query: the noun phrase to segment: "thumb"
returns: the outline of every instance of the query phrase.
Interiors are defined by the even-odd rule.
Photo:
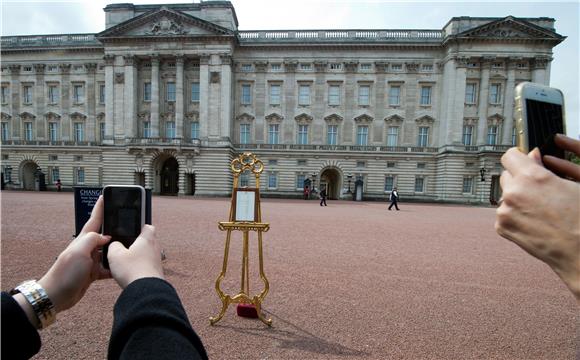
[[[534,148],[529,154],[528,152],[528,157],[532,159],[539,165],[543,165],[541,158],[541,154],[538,148]]]
[[[115,257],[122,256],[125,252],[129,251],[121,243],[117,241],[113,241],[113,242],[109,244],[108,254],[109,262],[111,257]]]

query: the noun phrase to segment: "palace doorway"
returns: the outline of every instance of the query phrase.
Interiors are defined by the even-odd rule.
[[[21,166],[21,185],[24,190],[28,190],[32,191],[36,190],[36,173],[38,166],[35,162],[31,161],[25,161]]]
[[[170,157],[164,161],[161,168],[160,177],[160,195],[177,195],[179,190],[178,186],[179,174],[179,165],[177,161],[174,157]]]
[[[320,190],[326,188],[327,195],[328,199],[335,200],[340,199],[340,191],[342,186],[341,182],[341,178],[339,170],[335,168],[327,168],[321,172],[320,177]]]

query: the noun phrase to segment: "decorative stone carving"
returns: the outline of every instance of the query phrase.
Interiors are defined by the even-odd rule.
[[[357,123],[370,123],[375,119],[367,114],[363,114],[359,116],[354,118],[354,121]]]
[[[533,59],[533,68],[536,69],[546,69],[548,64],[552,59],[550,57],[542,56],[538,56]]]
[[[343,117],[337,114],[331,114],[323,118],[329,125],[336,125],[341,122],[343,121]]]
[[[9,67],[11,74],[19,74],[21,69],[21,65],[11,65],[7,66]]]
[[[384,118],[385,123],[388,125],[393,125],[400,124],[404,122],[404,118],[396,114],[395,114]]]
[[[176,54],[175,57],[176,66],[181,65],[181,67],[184,63],[185,58],[183,54]]]
[[[405,65],[406,71],[410,73],[415,73],[418,71],[420,64],[415,62],[406,62]]]
[[[175,114],[172,112],[167,112],[160,114],[160,116],[163,121],[174,121],[175,117]]]
[[[63,63],[59,65],[60,69],[63,74],[69,74],[72,66],[69,62],[69,64],[65,63]]]
[[[233,57],[229,54],[220,54],[220,58],[222,65],[226,65],[231,66],[233,63]]]
[[[96,115],[96,118],[98,122],[103,122],[105,120],[105,116],[106,116],[104,112],[101,112]]]
[[[266,116],[265,117],[266,121],[271,122],[281,122],[284,118],[284,117],[277,113],[272,113]]]
[[[191,122],[194,122],[199,120],[199,113],[196,111],[190,111],[192,112],[188,112],[185,114],[185,118]]]
[[[380,61],[376,61],[375,64],[375,68],[377,72],[382,73],[386,72],[388,68],[389,64],[388,62]]]
[[[182,35],[188,32],[181,24],[176,21],[168,19],[163,19],[153,24],[150,31],[146,32],[147,35]]]
[[[9,121],[12,117],[10,114],[3,112],[0,113],[1,120],[5,121]]]
[[[49,121],[57,121],[61,119],[61,116],[58,114],[54,112],[47,112],[45,115],[46,120]]]
[[[34,68],[36,73],[39,74],[43,73],[45,69],[46,65],[44,64],[34,64]]]
[[[124,61],[124,65],[127,66],[131,66],[135,65],[136,59],[136,57],[132,55],[127,55],[123,56]]]
[[[71,120],[76,121],[82,121],[86,120],[87,116],[79,112],[74,112],[69,115],[69,116]]]
[[[501,115],[497,113],[493,115],[489,117],[488,117],[487,121],[488,125],[494,125],[498,126],[502,124],[504,120],[504,117]]]
[[[111,54],[108,54],[103,57],[103,61],[104,60],[106,66],[110,66],[114,65],[115,57],[115,56]]]
[[[267,68],[268,62],[266,61],[258,61],[254,62],[255,67],[257,72],[265,72]]]
[[[158,54],[152,54],[150,58],[151,65],[159,67],[160,63],[160,60]]]
[[[471,58],[462,56],[458,57],[456,57],[455,60],[456,68],[467,68],[469,63],[473,62]]]
[[[284,61],[284,67],[286,70],[286,71],[291,73],[296,71],[296,70],[298,66],[298,61],[292,60],[286,60],[288,61]]]
[[[344,61],[345,70],[348,72],[355,72],[357,71],[359,62],[357,61],[346,61],[345,63]]]
[[[415,118],[415,122],[418,124],[416,125],[430,125],[434,123],[435,119],[432,117],[428,115],[424,115],[416,119]]]
[[[317,72],[325,72],[327,68],[328,63],[325,61],[314,61],[314,66]]]
[[[256,118],[255,117],[247,113],[242,113],[236,117],[236,120],[241,121],[245,121],[247,122],[252,121]],[[279,115],[274,113],[269,115],[270,116],[274,115],[279,116]]]
[[[200,54],[200,65],[209,65],[210,59],[210,54],[205,53],[201,53],[203,54]]]
[[[149,121],[150,119],[150,113],[148,112],[142,112],[138,114],[138,117],[140,121]]]
[[[119,84],[123,84],[124,82],[124,73],[115,73],[115,83]]]
[[[476,117],[470,117],[468,118],[464,118],[463,123],[464,126],[476,126],[478,122],[478,118]]]
[[[295,118],[296,122],[301,125],[305,125],[310,123],[313,121],[313,117],[312,116],[305,113],[304,113],[297,115]]]
[[[210,82],[213,83],[219,83],[221,78],[220,73],[221,72],[213,71],[210,74]]]
[[[97,68],[97,63],[85,63],[84,65],[88,73],[93,74],[96,72]]]
[[[24,112],[19,115],[22,120],[33,120],[37,117],[33,114],[28,112]]]

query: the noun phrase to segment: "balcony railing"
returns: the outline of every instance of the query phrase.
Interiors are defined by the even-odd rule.
[[[95,46],[102,47],[103,45],[95,38],[95,34],[64,34],[62,35],[43,35],[21,36],[8,36],[0,38],[0,44],[3,49],[18,48],[41,47],[75,46]]]
[[[39,140],[4,140],[0,142],[1,146],[8,146],[12,145],[17,146],[53,146],[57,147],[68,146],[98,146],[102,143],[98,141],[87,141],[61,140],[57,141]]]
[[[200,146],[200,139],[192,139],[170,138],[166,138],[158,137],[156,138],[128,138],[125,142],[129,145],[164,145],[187,146]]]
[[[238,149],[243,150],[296,150],[319,151],[355,152],[397,152],[401,153],[414,152],[422,152],[435,153],[439,151],[439,148],[433,147],[396,147],[374,146],[350,145],[318,145],[278,144],[234,144],[233,146]]]
[[[440,42],[444,36],[444,31],[440,30],[285,30],[275,31],[267,30],[265,31],[239,31],[239,38],[242,43],[269,42],[329,42],[360,41],[369,42],[400,41],[402,42],[415,41]]]

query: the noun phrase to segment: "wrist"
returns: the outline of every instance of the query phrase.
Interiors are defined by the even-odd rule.
[[[29,280],[20,284],[10,291],[10,293],[23,310],[31,323],[38,329],[46,328],[54,322],[56,317],[56,312],[53,304],[51,300],[48,296],[45,289],[40,284],[34,280]]]

